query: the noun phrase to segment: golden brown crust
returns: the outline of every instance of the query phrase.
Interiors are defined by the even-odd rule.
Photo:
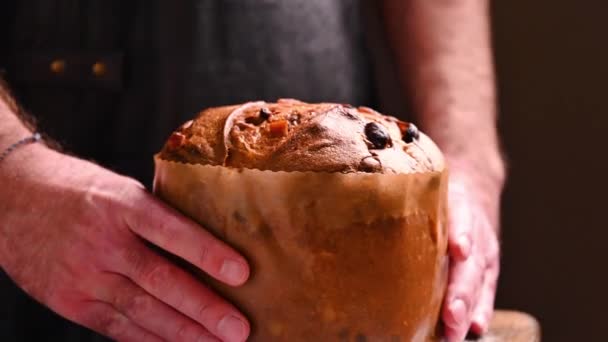
[[[417,135],[415,139],[405,136],[409,126],[412,131],[414,126],[364,107],[354,108],[347,105],[328,103],[311,104],[291,99],[281,99],[277,103],[251,102],[239,105],[212,108],[204,110],[194,120],[183,125],[169,138],[160,155],[162,159],[198,164],[219,165],[240,168],[281,171],[404,173],[438,171],[444,168],[443,157],[434,143],[424,134]]]

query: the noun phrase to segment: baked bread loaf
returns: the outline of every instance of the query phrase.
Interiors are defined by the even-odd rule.
[[[365,107],[354,108],[350,106],[330,103],[312,104],[290,99],[283,99],[275,103],[253,102],[242,105],[213,108],[202,111],[197,118],[187,123],[174,133],[165,145],[161,153],[162,159],[191,163],[277,171],[404,173],[436,171],[443,168],[443,159],[440,152],[431,140],[419,131],[413,124],[403,122]]]
[[[437,341],[440,336],[439,314],[447,279],[447,261],[446,200],[447,176],[442,155],[433,142],[413,125],[365,108],[330,103],[310,104],[294,100],[280,100],[276,103],[257,102],[208,109],[173,133],[155,159],[156,167],[154,190],[158,196],[240,251],[250,262],[253,274],[245,285],[234,289],[200,273],[201,278],[245,313],[253,323],[250,341],[270,342],[275,341]]]

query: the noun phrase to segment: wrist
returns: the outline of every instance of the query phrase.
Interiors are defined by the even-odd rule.
[[[0,149],[6,148],[12,143],[32,133],[28,128],[18,117],[14,109],[0,96],[0,118],[2,122],[0,126]],[[0,95],[2,94],[2,89],[0,84]]]
[[[487,109],[469,113],[462,111],[445,109],[442,115],[433,115],[429,112],[425,112],[419,117],[424,131],[432,138],[444,154],[450,173],[470,179],[476,182],[481,182],[495,189],[501,189],[506,177],[505,163],[502,156],[495,120],[495,111]]]
[[[450,197],[454,196],[458,197],[464,195],[472,201],[481,211],[487,218],[494,229],[498,232],[499,228],[500,206],[500,200],[506,176],[505,165],[497,150],[493,155],[482,158],[478,158],[478,156],[472,156],[467,158],[460,155],[455,157],[447,155],[446,157],[449,173],[449,191]]]
[[[23,187],[33,179],[41,179],[48,178],[49,175],[43,171],[51,171],[55,168],[53,168],[51,159],[55,159],[58,153],[52,150],[43,144],[39,143],[34,143],[21,146],[8,155],[0,164],[0,184],[3,184],[3,190],[0,194],[0,200],[10,200],[22,195],[24,191]]]
[[[9,118],[8,122],[3,122],[3,126],[0,130],[0,153],[4,151],[12,145],[22,139],[32,136],[33,132],[28,129],[15,117],[13,122],[13,118]],[[0,116],[1,119],[5,120],[5,117]]]
[[[454,178],[465,179],[469,183],[480,186],[491,191],[501,191],[506,178],[506,168],[505,163],[498,149],[491,151],[478,151],[473,150],[468,154],[459,153],[457,154],[451,154],[447,153],[445,156],[450,173]]]
[[[20,222],[33,213],[43,214],[46,208],[38,206],[39,203],[50,204],[56,199],[40,202],[44,197],[44,190],[40,185],[40,179],[48,179],[49,175],[41,175],[40,170],[45,167],[42,163],[50,152],[48,148],[41,144],[28,144],[11,153],[0,165],[0,183],[3,187],[0,191],[0,233],[0,267],[5,268],[7,260],[5,252],[9,241],[19,234]]]

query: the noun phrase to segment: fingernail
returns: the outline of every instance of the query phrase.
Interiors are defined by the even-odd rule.
[[[458,245],[463,258],[465,259],[469,257],[471,252],[471,241],[468,236],[467,234],[462,234],[458,239]]]
[[[466,306],[463,300],[459,299],[455,299],[450,303],[449,310],[451,317],[452,322],[455,326],[459,326],[463,324],[464,324],[465,320],[466,312],[467,314]]]
[[[242,283],[245,279],[247,273],[246,268],[242,263],[232,260],[225,260],[220,269],[220,273],[224,279],[228,282],[232,284],[238,284]]]
[[[241,342],[245,340],[246,336],[247,330],[246,326],[244,322],[238,318],[232,315],[227,315],[219,322],[217,328],[219,333],[225,342]]]

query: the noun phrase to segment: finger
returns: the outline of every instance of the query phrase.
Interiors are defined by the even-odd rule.
[[[477,306],[473,312],[472,320],[470,328],[473,333],[481,336],[487,332],[493,313],[495,296],[496,286],[496,280],[491,280],[492,275],[487,274],[485,278],[480,294],[480,297]]]
[[[241,285],[248,279],[250,271],[247,261],[233,249],[216,238],[210,233],[198,225],[144,192],[142,190],[139,195],[141,199],[134,210],[130,210],[125,219],[130,229],[136,234],[167,251],[184,259],[219,280],[231,285]]]
[[[86,306],[85,312],[81,312],[81,316],[78,321],[81,324],[110,338],[117,341],[134,342],[163,342],[161,338],[132,322],[129,318],[115,310],[111,305],[100,301],[90,301]]]
[[[474,256],[463,261],[456,261],[451,267],[449,284],[444,303],[442,317],[445,324],[445,334],[448,341],[462,341],[470,327],[472,308],[476,307],[479,293],[483,278],[482,268]]]
[[[172,308],[153,297],[136,285],[129,279],[121,275],[113,273],[107,273],[105,281],[108,286],[103,288],[99,298],[100,300],[108,302],[118,311],[140,326],[168,341],[220,341],[203,327],[189,318],[179,313]]]
[[[496,289],[499,271],[499,265],[497,248],[497,244],[493,244],[496,245],[495,252],[491,252],[490,261],[484,275],[483,285],[480,291],[480,296],[477,306],[473,312],[471,327],[472,332],[478,335],[481,335],[487,332],[493,314]]]
[[[472,249],[472,234],[473,220],[472,211],[465,197],[464,190],[459,184],[450,184],[449,197],[449,206],[450,204],[449,215],[448,246],[451,257],[458,260],[463,260],[469,257]]]
[[[143,244],[135,244],[130,248],[123,251],[123,260],[117,264],[122,265],[124,269],[120,271],[148,293],[204,326],[209,332],[227,342],[244,341],[249,334],[250,328],[249,324],[243,315],[238,312],[233,306],[225,301],[187,273],[145,247]]]

